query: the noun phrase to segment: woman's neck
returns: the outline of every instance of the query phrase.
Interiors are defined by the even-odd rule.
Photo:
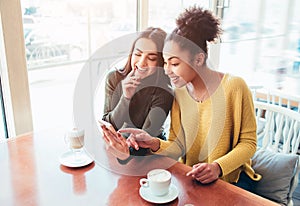
[[[202,102],[210,97],[218,87],[219,86],[221,81],[224,74],[216,71],[211,70],[208,68],[203,68],[199,74],[191,82],[187,84],[187,88],[189,92],[193,99],[199,102]]]

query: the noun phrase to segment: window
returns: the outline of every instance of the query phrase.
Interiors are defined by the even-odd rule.
[[[102,46],[112,40],[122,35],[136,31],[136,0],[118,0],[114,1],[106,0],[92,0],[88,1],[72,0],[53,0],[33,1],[21,0],[22,8],[24,34],[30,90],[34,129],[41,130],[51,127],[60,126],[71,128],[73,122],[72,115],[73,93],[77,78],[79,73],[89,57]]]
[[[225,7],[222,14],[222,26],[225,31],[222,37],[220,47],[220,57],[218,69],[224,72],[230,72],[246,78],[253,77],[253,72],[261,72],[276,73],[279,66],[284,65],[287,75],[294,76],[299,76],[300,58],[300,1],[290,0],[285,1],[277,0],[254,1],[244,0],[237,1],[233,0],[218,1],[206,0],[184,0],[179,1],[167,0],[118,0],[114,1],[104,0],[91,0],[86,2],[78,0],[45,0],[41,1],[21,0],[22,10],[26,56],[30,88],[31,106],[33,113],[34,129],[38,130],[56,126],[72,124],[72,104],[74,87],[78,76],[86,60],[99,48],[111,40],[125,34],[134,32],[138,26],[137,13],[147,17],[147,21],[144,26],[158,26],[170,33],[175,26],[175,19],[183,9],[196,4],[206,8],[212,8],[212,2],[225,2]],[[143,10],[137,4],[144,1],[147,9]]]
[[[161,27],[163,29],[168,33],[172,32],[176,25],[175,23],[175,19],[178,15],[179,13],[183,11],[184,8],[187,8],[194,5],[198,5],[203,7],[205,8],[209,8],[209,0],[200,1],[198,0],[186,0],[182,1],[162,0],[150,0],[149,3],[149,23],[148,21],[149,26]]]
[[[235,1],[231,0],[227,8],[224,9],[223,24],[224,33],[222,37],[220,56],[220,70],[234,73],[246,78],[253,77],[253,73],[258,72],[273,73],[277,73],[279,69],[284,68],[284,73],[294,76],[299,73],[299,58],[300,20],[299,16],[300,8],[299,1],[291,0],[287,1],[275,0],[270,0],[262,1],[258,0],[252,1],[245,0]]]

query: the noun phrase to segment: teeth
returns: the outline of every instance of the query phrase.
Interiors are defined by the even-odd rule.
[[[174,81],[178,79],[180,77],[170,77],[171,80]]]
[[[148,69],[146,68],[142,68],[138,66],[135,67],[139,70],[139,71],[144,72]]]

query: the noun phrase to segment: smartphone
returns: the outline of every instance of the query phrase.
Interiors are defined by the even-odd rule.
[[[111,123],[108,122],[101,119],[99,120],[98,121],[102,127],[103,124],[107,129],[108,129],[114,134],[117,136],[118,136],[117,132],[114,128]]]

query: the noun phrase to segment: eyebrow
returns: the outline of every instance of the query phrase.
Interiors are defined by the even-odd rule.
[[[157,56],[159,54],[155,53],[148,53],[148,55],[156,55]],[[137,48],[134,49],[137,50],[139,52],[143,53],[145,52]]]
[[[170,56],[167,60],[169,61],[173,59],[181,59],[179,57],[173,56],[171,58]]]

